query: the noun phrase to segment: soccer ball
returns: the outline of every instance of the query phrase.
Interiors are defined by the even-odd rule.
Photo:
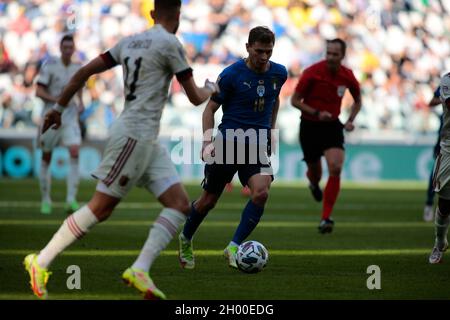
[[[236,258],[237,262],[238,269],[246,273],[256,273],[262,271],[266,265],[269,257],[267,249],[260,243],[256,241],[248,241],[243,243],[238,247],[237,256]]]

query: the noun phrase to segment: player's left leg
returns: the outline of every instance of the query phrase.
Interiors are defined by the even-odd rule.
[[[69,170],[67,178],[67,187],[66,202],[65,209],[67,213],[71,213],[78,210],[79,206],[76,200],[79,182],[79,151],[81,143],[81,132],[79,124],[79,121],[75,121],[65,124],[61,127],[62,131],[62,141],[63,145],[67,147],[70,155]]]
[[[343,149],[339,148],[329,148],[324,153],[328,168],[329,174],[328,180],[325,189],[324,189],[323,206],[321,222],[319,226],[319,233],[328,233],[332,232],[334,224],[333,220],[330,217],[339,193],[340,191],[340,176],[345,158],[345,154]]]
[[[164,207],[150,230],[148,237],[139,255],[131,267],[123,273],[122,278],[127,284],[132,285],[137,289],[144,294],[145,299],[153,300],[166,299],[165,294],[155,286],[149,275],[150,268],[160,253],[170,242],[175,235],[180,226],[184,223],[189,212],[189,202],[186,190],[179,181],[179,177],[175,176],[171,178],[167,178],[156,181],[149,187]]]
[[[435,244],[429,258],[429,263],[433,264],[440,263],[442,259],[444,253],[447,249],[449,245],[448,244],[447,235],[450,222],[450,199],[446,199],[442,198],[440,192],[440,195],[437,208],[436,207],[435,224]],[[444,189],[440,191],[446,191]],[[449,195],[447,192],[447,196]]]
[[[79,183],[79,145],[70,145],[69,148],[70,160],[69,167],[69,171],[67,179],[67,192],[65,209],[67,213],[72,213],[79,209],[79,205],[76,199]]]
[[[236,260],[235,256],[236,256],[238,246],[247,238],[256,227],[260,220],[263,214],[265,205],[269,195],[269,191],[273,176],[264,174],[255,174],[249,178],[247,184],[251,191],[251,196],[242,213],[240,222],[231,241],[226,248],[224,253],[228,260],[231,267],[237,268]]]

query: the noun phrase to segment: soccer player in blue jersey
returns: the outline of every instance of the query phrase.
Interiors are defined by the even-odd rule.
[[[430,175],[427,190],[427,196],[423,213],[423,220],[429,222],[434,220],[434,213],[433,206],[434,198],[435,194],[433,184],[433,175],[434,171],[432,168]],[[433,150],[433,156],[435,160],[440,152],[440,132],[442,128],[443,124],[443,119],[441,114],[440,119],[440,126],[438,130],[438,138]],[[440,97],[440,88],[438,87],[435,91],[433,97],[427,105],[431,108],[441,104]]]
[[[214,208],[224,189],[225,185],[231,181],[236,171],[243,186],[248,186],[251,191],[250,198],[242,213],[241,220],[229,245],[225,248],[224,253],[230,266],[236,268],[236,254],[238,246],[246,239],[255,228],[263,214],[273,176],[270,160],[271,131],[275,126],[279,104],[279,93],[288,76],[285,66],[270,61],[275,41],[274,33],[266,27],[258,26],[250,31],[246,46],[249,57],[238,61],[223,70],[217,81],[220,88],[220,94],[213,96],[208,103],[203,114],[203,137],[202,158],[205,162],[205,177],[202,184],[204,190],[200,197],[192,203],[190,214],[179,237],[179,257],[182,268],[193,269],[195,264],[192,245],[192,237],[210,210]],[[213,140],[214,114],[222,105],[223,116],[216,135]]]

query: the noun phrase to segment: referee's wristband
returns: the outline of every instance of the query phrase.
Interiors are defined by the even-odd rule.
[[[53,110],[58,111],[56,112],[62,113],[64,111],[64,107],[60,105],[57,103],[56,102],[53,106]]]
[[[320,113],[320,111],[319,110],[315,110],[312,115],[315,116],[317,116],[318,117]]]

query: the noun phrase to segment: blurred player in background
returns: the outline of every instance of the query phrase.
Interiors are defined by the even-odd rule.
[[[440,97],[443,108],[443,125],[440,134],[440,151],[436,159],[433,171],[434,171],[433,182],[434,191],[438,194],[438,204],[436,208],[435,219],[435,243],[429,258],[429,263],[434,264],[441,262],[444,254],[448,247],[447,235],[450,219],[450,73],[448,73],[441,78],[440,87]]]
[[[44,249],[38,254],[30,254],[23,261],[29,274],[33,292],[40,298],[47,298],[46,286],[49,275],[48,268],[57,255],[74,242],[82,237],[96,224],[107,219],[124,196],[135,186],[143,187],[153,194],[164,207],[151,229],[139,256],[130,268],[126,269],[122,276],[123,280],[143,293],[146,299],[165,299],[165,294],[155,286],[149,275],[150,268],[156,258],[171,240],[190,212],[188,197],[174,166],[166,150],[159,144],[158,139],[161,115],[167,99],[171,80],[174,74],[183,87],[190,101],[196,105],[203,103],[213,94],[218,92],[218,85],[207,80],[204,87],[197,87],[186,59],[184,49],[175,35],[179,25],[181,0],[155,0],[155,10],[150,12],[156,23],[151,29],[122,39],[111,49],[93,60],[79,70],[71,79],[51,111],[46,114],[43,131],[53,130],[49,127],[60,125],[62,112],[72,97],[84,84],[91,75],[105,71],[117,65],[121,65],[124,73],[125,106],[123,111],[112,127],[102,161],[93,176],[99,180],[94,194],[89,203],[67,218]]]
[[[269,158],[270,154],[271,132],[275,127],[279,105],[279,93],[287,77],[287,71],[284,66],[269,60],[272,54],[275,38],[273,32],[265,27],[254,27],[249,34],[247,46],[248,57],[237,62],[228,67],[219,75],[218,82],[221,93],[212,97],[203,113],[203,136],[202,159],[207,162],[205,166],[205,177],[202,184],[203,192],[199,198],[191,204],[191,212],[179,237],[179,259],[183,268],[192,269],[195,265],[192,241],[193,236],[207,214],[214,208],[224,189],[237,172],[242,186],[248,186],[251,192],[250,198],[242,213],[241,220],[229,245],[225,248],[224,253],[231,267],[237,268],[236,255],[238,247],[251,233],[257,225],[263,213],[273,178],[273,174]],[[219,132],[213,140],[212,132],[214,127],[214,114],[222,106],[223,114],[222,121],[218,128]],[[215,161],[208,161],[209,156],[213,157]],[[242,163],[236,159],[241,157]]]
[[[340,190],[340,176],[345,158],[343,130],[350,131],[354,130],[353,122],[361,107],[361,97],[359,84],[351,70],[341,64],[345,56],[346,48],[345,42],[340,39],[335,39],[326,42],[326,59],[315,64],[305,69],[298,83],[291,101],[292,105],[301,111],[300,136],[300,143],[303,150],[304,160],[308,166],[306,174],[309,181],[309,187],[315,200],[319,202],[323,200],[322,218],[318,228],[321,234],[333,232],[334,221],[330,217]],[[347,88],[349,89],[354,100],[348,120],[343,125],[339,119],[342,99]],[[322,175],[321,156],[326,158],[329,176],[323,195],[319,185]]]
[[[427,196],[423,213],[423,219],[428,222],[433,221],[434,217],[434,208],[433,210],[434,196],[435,194],[433,186],[433,170],[431,170],[429,180],[427,191]],[[435,160],[440,152],[440,132],[442,128],[443,124],[443,118],[441,114],[440,118],[440,124],[438,132],[438,138],[436,143],[433,149],[433,156]],[[437,88],[434,93],[433,97],[430,101],[428,105],[431,108],[441,104],[440,97],[440,90],[441,89]]]
[[[45,136],[39,135],[39,145],[42,150],[42,157],[40,175],[39,179],[42,199],[41,206],[41,214],[50,214],[52,211],[51,190],[51,176],[50,167],[52,152],[60,143],[68,148],[70,156],[69,165],[69,170],[67,178],[67,191],[65,208],[68,213],[72,213],[80,208],[76,200],[79,182],[79,150],[81,143],[81,133],[79,123],[79,115],[84,109],[82,98],[82,90],[78,90],[78,105],[74,99],[71,99],[68,104],[62,115],[61,126],[58,130],[51,130]],[[75,45],[73,35],[66,35],[61,39],[60,46],[61,57],[57,58],[51,57],[44,63],[40,70],[37,82],[36,96],[42,99],[45,103],[44,113],[46,113],[57,100],[63,89],[70,79],[82,65],[72,61],[72,57],[75,51]]]

